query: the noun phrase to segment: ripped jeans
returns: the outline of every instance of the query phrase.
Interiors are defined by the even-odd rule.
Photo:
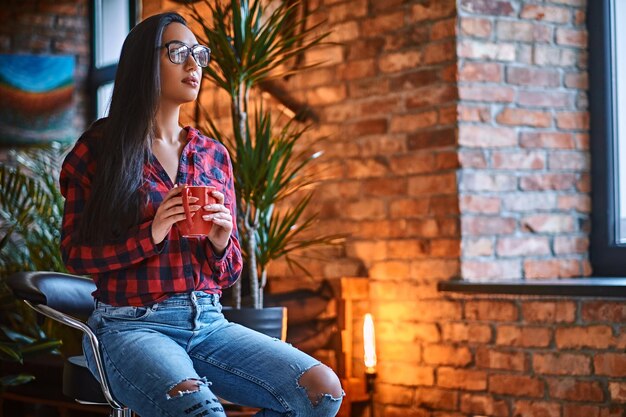
[[[147,307],[115,307],[99,302],[88,322],[99,338],[106,374],[115,398],[143,417],[169,416],[174,417],[224,417],[225,413],[217,397],[238,404],[261,408],[257,416],[274,417],[334,417],[340,406],[343,395],[320,394],[316,401],[310,398],[305,387],[299,384],[301,376],[313,367],[322,366],[318,361],[288,344],[227,321],[222,314],[218,296],[201,292],[194,292],[189,294],[178,294],[160,303]],[[90,369],[96,375],[95,364],[87,341],[83,339],[83,346]],[[181,382],[194,381],[193,389],[173,391]]]

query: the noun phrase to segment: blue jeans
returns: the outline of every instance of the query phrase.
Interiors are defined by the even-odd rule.
[[[227,321],[222,314],[218,296],[201,292],[195,292],[188,294],[180,294],[148,307],[115,307],[99,302],[88,322],[99,339],[106,373],[114,397],[142,417],[170,416],[175,417],[225,417],[224,410],[216,397],[238,404],[261,408],[257,416],[334,417],[338,411],[342,398],[323,393],[316,402],[311,400],[305,388],[299,384],[300,377],[311,368],[320,365],[318,361],[288,344]],[[186,390],[171,396],[172,390],[182,382],[192,380],[196,383],[193,390]],[[83,346],[90,369],[96,375],[95,363],[88,343],[85,338]]]

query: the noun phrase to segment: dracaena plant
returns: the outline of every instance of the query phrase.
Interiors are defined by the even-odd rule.
[[[200,7],[197,2],[188,6],[189,13],[202,32],[196,34],[200,42],[207,44],[212,52],[212,63],[204,69],[204,75],[217,86],[227,92],[230,99],[232,130],[229,134],[219,130],[208,113],[204,113],[208,132],[227,146],[232,158],[238,207],[238,224],[253,306],[261,309],[263,305],[263,291],[267,281],[269,263],[283,256],[291,266],[301,266],[295,256],[299,250],[317,245],[331,243],[338,236],[316,236],[311,233],[317,215],[306,210],[311,198],[310,186],[316,181],[306,168],[321,154],[316,148],[317,142],[302,140],[307,127],[299,125],[294,119],[279,125],[269,110],[260,102],[251,118],[248,114],[251,91],[272,79],[280,78],[306,68],[289,65],[304,52],[317,45],[326,37],[328,33],[316,34],[318,26],[306,27],[302,18],[297,17],[300,0],[273,1],[271,11],[264,10],[262,0],[205,0]],[[241,287],[239,282],[233,291],[235,308],[241,307]],[[209,13],[200,12],[201,8],[207,9]],[[290,204],[283,204],[288,197]]]
[[[63,199],[56,185],[59,163],[65,149],[63,145],[54,142],[44,146],[20,151],[11,151],[9,155],[13,163],[0,162],[0,360],[12,362],[23,362],[25,357],[45,352],[54,352],[61,345],[60,341],[47,335],[56,331],[48,324],[44,325],[45,329],[39,326],[32,311],[22,302],[13,297],[4,280],[6,276],[16,271],[45,270],[65,271],[59,248],[60,229],[63,206]],[[0,381],[0,392],[7,386],[21,384],[31,380],[32,376],[23,374],[1,376]]]

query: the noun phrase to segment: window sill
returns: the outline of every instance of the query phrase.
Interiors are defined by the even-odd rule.
[[[626,298],[626,278],[607,278],[593,278],[538,280],[516,280],[496,282],[490,281],[477,282],[467,281],[452,281],[440,282],[437,287],[439,292],[454,292],[476,294],[498,294],[521,295],[560,296]]]

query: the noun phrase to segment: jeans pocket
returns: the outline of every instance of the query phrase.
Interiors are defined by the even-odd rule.
[[[145,319],[153,312],[152,308],[143,306],[139,307],[131,306],[122,306],[118,307],[112,306],[107,306],[100,311],[101,316],[106,319],[132,320],[132,321]]]

